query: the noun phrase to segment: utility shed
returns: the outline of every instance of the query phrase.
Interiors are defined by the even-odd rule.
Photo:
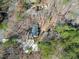
[[[37,37],[39,33],[39,28],[38,24],[34,24],[32,27],[32,35],[33,37]]]

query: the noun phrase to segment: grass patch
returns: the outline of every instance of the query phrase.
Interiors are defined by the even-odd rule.
[[[67,4],[70,0],[63,0],[63,4]]]
[[[41,55],[42,59],[50,59],[55,52],[56,41],[52,41],[52,40],[49,42],[40,42],[38,45],[40,49],[41,53],[42,57]]]
[[[6,30],[7,26],[7,24],[5,23],[1,23],[0,25],[0,29]]]
[[[15,39],[11,39],[13,40],[9,40],[4,43],[2,43],[2,44],[4,48],[8,48],[12,46],[15,46],[17,43]]]
[[[62,59],[79,59],[79,56],[78,58],[79,55],[78,56],[79,51],[79,30],[76,30],[76,28],[71,27],[67,25],[60,25],[59,27],[59,24],[56,28],[56,31],[60,33],[62,38],[62,39],[60,43],[61,43],[64,50],[62,55]]]

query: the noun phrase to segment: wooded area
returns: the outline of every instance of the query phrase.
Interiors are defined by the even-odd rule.
[[[79,0],[0,0],[0,59],[79,59]]]

